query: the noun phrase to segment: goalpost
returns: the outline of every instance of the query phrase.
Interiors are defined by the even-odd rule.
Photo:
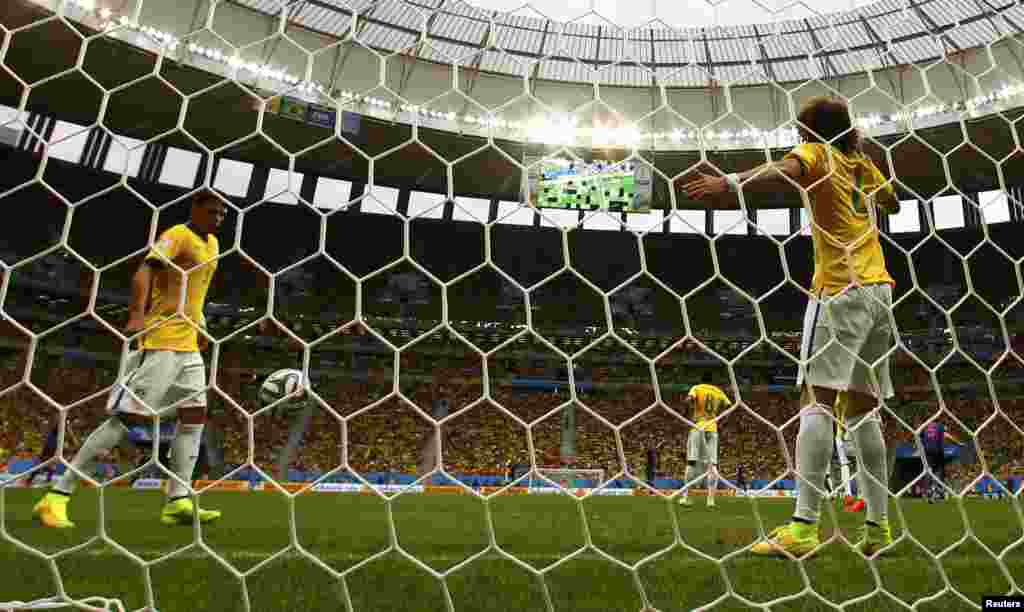
[[[463,26],[449,24],[437,26],[445,35],[435,33],[434,18],[408,20],[399,35],[406,47],[386,52],[357,41],[366,23],[380,29],[375,1],[352,13],[346,2],[326,1],[342,11],[351,27],[327,46],[338,53],[332,69],[324,69],[327,53],[294,46],[284,66],[271,63],[259,41],[232,47],[225,37],[215,33],[197,44],[194,32],[165,31],[181,24],[145,23],[146,7],[158,1],[104,2],[103,0],[17,0],[53,12],[23,24],[15,20],[0,27],[0,61],[18,91],[14,114],[0,116],[0,137],[19,152],[41,160],[37,173],[0,194],[0,202],[14,207],[23,188],[41,188],[63,209],[64,216],[42,232],[52,241],[44,250],[10,261],[2,261],[8,245],[0,244],[0,304],[5,308],[2,319],[27,340],[25,372],[18,372],[17,382],[0,388],[0,400],[20,386],[36,385],[30,376],[33,361],[45,353],[44,343],[53,334],[29,329],[8,311],[14,275],[62,248],[73,254],[72,221],[96,194],[78,199],[50,187],[46,164],[56,163],[60,148],[87,131],[53,137],[59,119],[45,115],[45,103],[37,107],[33,93],[55,95],[45,88],[66,74],[88,75],[84,51],[74,56],[72,64],[43,77],[24,78],[6,64],[23,49],[24,41],[38,27],[56,23],[67,24],[70,35],[87,47],[107,38],[145,49],[156,58],[153,76],[165,65],[185,64],[246,88],[247,108],[220,108],[219,113],[259,111],[255,137],[271,143],[286,169],[274,197],[283,195],[311,210],[316,195],[296,169],[297,158],[315,149],[313,146],[295,150],[276,141],[284,137],[263,132],[263,120],[273,114],[295,119],[296,130],[324,130],[332,142],[355,150],[351,157],[366,163],[365,191],[356,199],[362,213],[389,215],[401,220],[401,261],[382,261],[374,269],[344,273],[356,290],[356,321],[364,320],[363,292],[397,264],[410,265],[427,278],[442,304],[436,330],[452,331],[451,302],[468,271],[443,279],[414,260],[422,240],[411,231],[406,213],[410,210],[409,194],[431,172],[416,172],[415,185],[375,185],[374,167],[393,151],[384,149],[371,153],[351,144],[360,115],[397,130],[411,124],[407,141],[427,147],[435,132],[454,138],[465,135],[499,152],[496,155],[522,170],[523,198],[551,193],[549,202],[506,202],[491,194],[481,219],[460,202],[464,192],[455,184],[456,165],[477,155],[474,149],[460,152],[460,158],[444,157],[429,149],[441,167],[446,191],[441,204],[415,214],[482,226],[484,260],[479,267],[499,268],[494,252],[504,245],[490,242],[491,228],[520,212],[531,218],[527,224],[554,227],[558,233],[558,270],[567,270],[586,290],[597,293],[613,336],[638,362],[650,367],[654,404],[636,406],[637,413],[664,407],[666,400],[656,366],[661,355],[686,344],[704,343],[703,330],[691,327],[688,299],[714,281],[725,283],[752,311],[758,338],[725,341],[741,345],[743,341],[779,349],[782,331],[769,328],[771,293],[798,285],[796,291],[807,294],[806,280],[795,277],[806,271],[790,260],[790,248],[815,222],[808,208],[807,189],[800,190],[803,208],[785,211],[786,230],[767,230],[767,207],[759,220],[758,193],[740,198],[741,209],[728,216],[683,202],[677,185],[703,159],[706,171],[726,173],[723,165],[742,153],[764,161],[796,144],[795,113],[807,90],[844,97],[850,105],[872,151],[886,161],[884,169],[909,201],[907,216],[898,221],[921,236],[912,244],[894,238],[893,220],[874,221],[895,264],[905,267],[909,288],[899,293],[893,311],[917,300],[943,330],[932,330],[942,337],[920,351],[942,353],[932,361],[922,360],[909,339],[900,338],[893,351],[927,378],[916,383],[937,401],[930,411],[957,425],[979,450],[985,428],[1003,427],[1024,438],[1023,423],[1016,423],[1000,403],[1000,390],[1007,384],[1003,363],[1021,363],[1019,336],[1022,326],[1019,304],[1024,303],[1024,288],[1019,285],[1024,259],[993,237],[993,225],[1010,221],[1024,224],[1021,204],[1024,186],[1017,175],[1019,107],[1024,106],[1024,75],[1017,56],[1021,44],[1017,23],[1024,23],[1023,9],[1017,5],[991,6],[976,15],[951,17],[943,26],[919,16],[919,2],[906,3],[886,13],[891,18],[880,32],[868,23],[877,17],[869,11],[846,13],[839,17],[818,16],[772,27],[770,32],[748,27],[728,53],[741,46],[743,57],[713,58],[710,31],[675,32],[657,21],[623,29],[608,25],[578,28],[552,24],[553,29],[572,30],[567,34],[552,32],[556,50],[525,51],[505,34],[521,16],[479,12],[464,7],[461,2],[440,1],[431,9],[425,3],[403,4],[400,0],[383,0],[395,9],[386,14],[407,17],[404,11],[469,19],[467,11],[477,23],[472,25],[478,42],[486,46],[479,59],[456,61],[446,54],[459,51],[430,51],[431,36],[437,46],[469,47],[451,42]],[[512,106],[487,100],[487,108],[472,97],[472,87],[453,76],[450,80],[461,89],[458,103],[432,101],[436,108],[425,108],[402,101],[401,93],[413,74],[409,64],[419,62],[454,63],[478,76],[491,70],[522,82],[531,108],[573,107],[579,89],[588,92],[611,91],[607,101],[598,96],[575,109],[536,117],[500,117],[492,109]],[[592,465],[617,465],[609,470],[542,465],[545,459],[533,455],[529,460],[530,474],[520,482],[529,494],[570,494],[581,509],[591,496],[632,494],[631,490],[608,487],[607,477],[641,480],[627,456],[631,423],[605,421],[598,424],[611,433],[608,463],[594,462]],[[378,495],[386,509],[389,551],[411,557],[396,526],[393,493],[428,492],[431,477],[444,471],[447,450],[443,434],[460,413],[418,406],[414,419],[427,423],[428,435],[418,439],[417,453],[406,471],[413,472],[413,485],[389,484],[378,487],[363,482],[319,483],[322,489]],[[633,338],[634,330],[614,329],[611,295],[642,275],[653,278],[652,284],[668,295],[687,323],[659,352],[642,352],[662,339]],[[575,260],[573,240],[593,223],[610,223],[617,230],[634,233],[641,263],[635,274],[610,287],[598,287]],[[545,157],[578,155],[580,151],[615,149],[630,165],[639,167],[635,174],[625,172],[624,166],[601,175],[608,168],[588,167],[586,189],[606,187],[615,193],[601,193],[602,210],[589,210],[582,204],[591,200],[565,176],[574,176],[564,159],[557,159],[558,186],[546,193],[542,184],[546,177],[521,162],[529,157],[514,157],[495,143],[526,143],[543,151]],[[684,231],[702,237],[709,247],[707,280],[685,290],[667,286],[649,266],[646,239],[649,235]],[[11,518],[0,520],[0,538],[20,553],[29,553],[52,571],[56,587],[54,596],[34,602],[6,601],[0,586],[0,610],[47,609],[72,606],[95,610],[123,610],[121,601],[69,592],[65,587],[69,565],[62,565],[64,553],[25,543],[12,535]],[[725,233],[742,233],[770,244],[778,254],[784,279],[761,296],[749,288],[737,285],[725,272]],[[592,330],[579,334],[583,339],[558,346],[536,331],[531,299],[551,279],[545,276],[532,285],[502,272],[499,275],[525,299],[525,319],[495,346],[513,346],[519,337],[534,333],[537,344],[570,364],[600,334]],[[133,143],[134,149],[123,152],[117,171],[120,186],[156,213],[166,202],[152,202],[136,190],[135,181],[160,182],[156,171],[168,154],[158,146],[163,133]],[[955,360],[975,369],[976,382],[990,410],[974,425],[966,425],[948,408],[947,395],[952,387],[940,379],[940,369]],[[538,569],[499,549],[489,504],[489,486],[475,489],[458,481],[448,487],[481,500],[490,537],[482,554],[495,555],[541,583],[546,608],[554,609],[546,581],[551,567]],[[335,72],[345,61],[347,44],[380,61],[372,85],[360,94],[341,89]],[[948,301],[919,285],[918,275],[933,264],[920,261],[927,243],[948,252],[947,276],[964,279]],[[617,89],[643,90],[645,100],[652,106],[609,115],[630,115],[620,125],[582,125],[573,114],[594,113],[589,106],[616,104]],[[222,153],[245,138],[213,148],[186,135],[202,159],[194,171],[195,182],[186,188],[215,188],[218,177],[214,170],[227,159]],[[901,154],[942,175],[945,186],[930,194],[915,193],[913,181],[921,176],[900,177],[892,159]],[[966,334],[961,338],[958,317],[964,317],[968,301],[977,311],[976,316],[989,322],[998,349],[979,357],[984,352],[973,348],[979,342]],[[528,448],[537,453],[537,424],[498,404],[491,389],[471,400],[504,416],[530,439]],[[655,609],[639,575],[666,550],[627,562],[614,559],[616,569],[630,575],[644,610]],[[90,118],[86,149],[79,159],[87,165],[97,163],[96,152],[112,148],[104,116]],[[114,264],[99,266],[82,260],[90,279],[84,311],[77,316],[103,319],[102,329],[110,326],[97,310],[101,273]],[[229,572],[243,587],[243,607],[258,610],[258,602],[249,602],[249,581],[256,569],[240,571],[201,539],[198,527],[192,545],[232,568]],[[577,416],[571,404],[561,415],[560,455],[563,462],[577,455]],[[189,133],[185,122],[198,97],[219,85],[193,91],[177,91],[174,84],[166,84],[168,96],[180,94],[183,110],[166,129]],[[225,25],[214,19],[218,5],[258,6],[275,2],[197,2],[194,22],[201,30]],[[270,22],[274,34],[284,35],[304,3],[280,2]],[[85,80],[89,89],[101,91],[100,114],[106,113],[112,98],[130,88],[131,83],[99,83],[90,75]],[[888,425],[911,436],[919,435],[924,425],[883,406],[881,411]],[[943,230],[964,227],[980,236],[977,244],[960,252],[945,241]],[[268,273],[263,264],[244,254],[240,256],[268,280],[267,316],[275,316],[275,285],[282,272]],[[449,579],[458,568],[439,570],[416,561],[418,569],[438,580],[449,610],[453,610]],[[362,559],[352,568],[329,567],[318,559],[316,565],[341,585],[348,598],[347,580],[372,558]],[[572,49],[589,49],[596,36],[615,44],[593,48],[587,57],[559,61],[572,67],[546,65],[548,54],[584,52]],[[730,582],[720,602],[729,597],[764,610],[786,603],[786,597],[756,603]],[[127,557],[142,570],[148,606],[155,606],[152,569],[156,562]],[[317,255],[324,256],[327,231],[324,210],[314,211],[317,235],[310,235]],[[963,598],[941,564],[944,554],[926,552],[945,583],[942,593]],[[753,351],[739,351],[733,359],[718,358],[729,375],[726,385],[738,380],[737,370]],[[665,39],[680,43],[679,57],[663,62],[649,49],[663,49]],[[393,395],[405,401],[398,349],[393,364]],[[0,478],[0,510],[6,513],[15,478]],[[1010,577],[1006,553],[1012,548],[987,553],[986,559]],[[792,424],[757,422],[781,440],[792,432]],[[977,261],[982,256],[1005,263],[1012,270],[1003,277]],[[537,94],[536,80],[567,81],[552,88],[554,101]],[[297,518],[295,492],[287,492],[288,522],[294,536]],[[952,126],[955,142],[933,142],[931,129]],[[351,458],[347,428],[338,436],[345,471]],[[725,575],[735,568],[700,551],[700,563],[712,563]],[[569,365],[566,389],[572,401],[588,402],[581,398]],[[44,402],[66,420],[68,411],[84,400],[75,400],[74,405],[62,405],[46,397]],[[801,565],[801,593],[821,597]],[[294,339],[308,368],[312,342],[307,337]],[[988,151],[986,147],[1011,131],[1009,150]],[[588,535],[584,552],[610,559]],[[677,549],[698,550],[686,543],[676,527],[671,545]],[[385,189],[397,190],[393,206],[376,200]],[[821,44],[811,28],[828,31],[838,38]],[[539,40],[548,40],[549,25],[530,31]],[[670,164],[659,166],[661,153],[680,153]],[[207,361],[214,382],[216,369],[224,367],[215,357]],[[886,584],[879,582],[872,592],[894,597]],[[312,556],[300,550],[295,538],[285,544],[295,554]],[[404,325],[397,333],[407,340],[417,332]],[[473,344],[468,350],[485,360],[489,353]],[[736,432],[721,432],[724,452]],[[876,577],[884,567],[877,560],[867,559]],[[415,297],[427,301],[420,286],[407,288]],[[675,503],[680,491],[655,495]],[[548,207],[568,206],[568,215],[557,215]],[[152,246],[155,235],[139,241],[139,249]],[[760,492],[750,492],[749,502],[756,510]],[[391,350],[394,345],[382,334],[374,337]],[[222,238],[223,245],[236,248],[235,236]],[[913,339],[925,345],[933,341],[927,333]],[[700,104],[699,119],[683,116]],[[906,29],[923,28],[920,38],[907,35]],[[508,177],[494,177],[493,184],[512,184]],[[769,525],[750,526],[763,537]],[[511,74],[505,63],[525,63]],[[894,496],[906,496],[911,484],[892,493]],[[409,304],[403,300],[399,309],[405,320]],[[255,195],[260,205],[271,200],[263,193]],[[907,42],[912,38],[929,48],[922,50]],[[965,491],[955,491],[962,511]],[[983,456],[978,481],[988,470]],[[634,193],[644,206],[630,207]],[[343,415],[338,420],[346,425],[356,417]],[[612,77],[614,67],[630,77]],[[247,426],[253,428],[253,415],[245,415]],[[259,449],[248,449],[251,464]],[[494,383],[489,370],[480,379]],[[351,162],[331,160],[332,168]],[[835,606],[859,605],[849,599]],[[324,326],[325,322],[304,322],[307,326]],[[757,412],[749,405],[735,411]],[[17,223],[17,212],[4,222]],[[1012,498],[1018,511],[1019,490]],[[101,540],[109,543],[109,536],[101,530]],[[60,441],[66,440],[64,427],[60,428]],[[246,431],[247,444],[256,434]],[[214,355],[223,341],[214,341]],[[977,64],[996,63],[987,70]],[[561,90],[573,92],[560,100]],[[66,464],[68,456],[52,459]],[[241,218],[253,210],[238,211]],[[757,120],[743,118],[745,111]]]

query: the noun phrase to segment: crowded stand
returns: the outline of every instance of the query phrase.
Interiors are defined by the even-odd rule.
[[[642,379],[643,367],[602,367],[576,372],[578,405],[570,399],[566,374],[548,354],[498,361],[491,368],[491,400],[483,399],[479,356],[468,351],[431,357],[429,348],[400,363],[399,388],[405,400],[391,394],[393,360],[372,355],[348,360],[356,369],[317,369],[315,357],[309,366],[320,403],[288,480],[352,479],[356,473],[372,482],[409,482],[423,473],[423,444],[434,433],[429,418],[440,401],[449,416],[442,424],[443,466],[448,474],[469,483],[506,484],[530,466],[526,427],[530,425],[537,466],[600,470],[616,486],[633,486],[623,468],[637,481],[645,481],[651,445],[657,449],[655,488],[677,487],[685,467],[689,415],[682,408],[682,393],[705,368],[698,359],[690,368],[668,369],[659,380],[663,405],[655,404],[652,385]],[[1000,386],[998,413],[974,367],[965,362],[942,368],[943,399],[948,412],[941,413],[925,370],[908,367],[897,369],[897,396],[884,425],[905,453],[914,454],[911,431],[938,417],[962,439],[971,441],[972,454],[984,459],[991,473],[1005,482],[1024,474],[1024,434],[1014,424],[1024,422],[1023,369],[1012,357],[993,380]],[[34,465],[56,420],[56,405],[70,406],[63,457],[74,454],[78,438],[104,416],[106,397],[102,390],[116,379],[116,356],[66,348],[37,358],[31,380],[40,392],[18,383],[24,368],[17,349],[9,350],[0,373],[0,386],[11,389],[0,397],[0,446],[8,471],[20,472]],[[771,382],[784,379],[785,362],[740,370],[742,401],[718,418],[722,434],[720,474],[731,482],[740,464],[751,484],[782,486],[793,478],[774,426],[778,426],[791,454],[796,432],[791,389]],[[243,363],[241,351],[224,351],[213,394],[208,453],[217,460],[201,464],[200,476],[261,480],[260,476],[245,467],[249,462],[247,418],[260,407],[254,402],[255,381],[289,355],[286,339],[265,339],[268,363]],[[288,430],[282,416],[266,409],[251,417],[254,441],[252,464],[271,476],[275,452]],[[116,449],[94,476],[108,478],[131,470],[149,455],[147,446]],[[558,455],[561,413],[575,405],[576,455],[567,459]],[[953,461],[951,487],[966,486],[982,476],[982,464]],[[554,383],[543,391],[521,387],[522,380]],[[79,346],[98,346],[99,340],[82,333]],[[346,431],[348,470],[339,468],[344,463],[343,427]],[[625,467],[620,462],[615,427],[619,428]]]

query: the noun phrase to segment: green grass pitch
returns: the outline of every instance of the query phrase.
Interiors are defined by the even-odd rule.
[[[455,611],[546,611],[548,600],[559,611],[642,610],[642,601],[633,574],[590,547],[563,564],[556,563],[584,546],[588,534],[594,548],[633,565],[680,540],[715,559],[736,551],[757,538],[757,514],[769,529],[786,520],[792,509],[792,500],[721,499],[717,509],[707,509],[699,496],[695,508],[683,509],[655,497],[594,497],[581,503],[561,496],[501,496],[488,501],[490,521],[483,501],[464,495],[403,495],[386,504],[372,495],[310,494],[295,498],[296,542],[336,571],[355,568],[341,580],[293,551],[266,563],[272,554],[290,546],[288,501],[280,494],[211,492],[202,496],[204,506],[224,510],[222,522],[201,529],[202,542],[243,574],[252,610],[446,611],[446,594],[439,580],[395,550],[365,562],[392,543],[441,573],[488,546],[492,532],[497,545],[531,567],[546,571],[544,580],[493,551],[447,575],[445,583]],[[199,546],[143,568],[98,539],[98,511],[103,507],[107,536],[149,562],[192,544],[194,527],[165,527],[158,522],[161,494],[112,488],[101,498],[96,490],[83,490],[71,503],[74,530],[54,531],[36,526],[29,513],[40,490],[2,490],[4,540],[0,545],[0,602],[45,597],[55,594],[54,576],[47,563],[18,549],[8,537],[49,553],[80,546],[57,560],[68,594],[79,597],[101,595],[120,598],[129,610],[146,606],[143,572],[150,572],[158,611],[243,610],[242,582]],[[905,521],[917,543],[905,538],[889,555],[874,564],[884,588],[905,602],[919,601],[918,611],[972,610],[984,594],[1007,593],[1012,584],[985,547],[1002,556],[1011,580],[1024,585],[1024,557],[1020,516],[1014,503],[970,499],[961,507],[954,501],[933,505],[911,499],[891,505],[894,527]],[[771,610],[836,610],[804,590],[807,580],[819,595],[836,604],[870,594],[877,584],[870,565],[840,541],[826,545],[817,557],[801,565],[788,560],[760,559],[743,552],[717,563],[679,545],[640,568],[637,576],[652,607],[664,611],[690,610],[713,602],[728,591],[762,604],[782,597]],[[858,611],[901,609],[900,605],[880,592],[843,608]],[[839,532],[852,538],[864,516],[838,512]],[[751,610],[735,597],[725,597],[714,610]],[[938,565],[966,601],[947,589]],[[978,541],[963,539],[966,519]],[[831,514],[822,529],[833,534]]]

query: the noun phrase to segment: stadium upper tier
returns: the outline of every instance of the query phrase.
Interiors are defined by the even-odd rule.
[[[348,36],[358,14],[356,38],[362,45],[388,53],[404,51],[427,41],[415,52],[420,59],[441,63],[458,63],[489,72],[522,76],[525,68],[541,79],[646,87],[658,84],[674,87],[704,87],[711,82],[739,84],[809,80],[929,61],[1020,32],[1020,24],[1024,23],[1024,6],[1005,0],[885,0],[857,10],[772,23],[731,26],[670,28],[660,22],[627,29],[597,18],[565,23],[545,19],[532,10],[509,13],[485,10],[465,3],[442,0],[415,0],[405,3],[370,0],[321,0],[289,3],[289,18],[293,24],[340,38]],[[280,0],[236,0],[240,4],[270,15],[280,14]]]
[[[373,184],[519,202],[523,156],[549,154],[566,145],[579,157],[600,156],[617,161],[629,156],[654,169],[654,207],[697,207],[678,191],[682,181],[702,160],[727,173],[763,162],[766,148],[791,147],[795,108],[809,96],[831,92],[847,95],[858,117],[886,117],[889,123],[868,125],[868,153],[897,177],[903,198],[928,199],[956,189],[969,194],[1016,186],[1024,158],[1015,142],[1023,85],[1016,35],[919,69],[902,67],[808,82],[789,88],[772,83],[727,88],[587,86],[529,77],[525,80],[417,59],[432,38],[412,50],[385,58],[358,42],[369,17],[395,0],[384,0],[355,19],[353,38],[331,37],[292,24],[281,30],[281,20],[234,2],[217,2],[211,9],[199,0],[139,3],[139,11],[126,15],[107,8],[64,5],[65,21],[55,20],[45,6],[54,0],[15,0],[0,8],[0,24],[11,32],[0,82],[0,104],[60,119],[57,131],[43,136],[59,146],[81,140],[97,121],[115,137],[114,151],[158,145],[279,168],[293,167],[295,172],[368,183],[372,156]],[[535,130],[516,126],[557,110],[578,120],[581,129],[616,114],[645,137],[617,144],[547,128]],[[14,145],[32,118],[0,107],[0,138]],[[757,194],[757,208],[799,207],[799,197],[775,190]],[[507,125],[481,124],[481,117],[505,117]],[[290,5],[297,16],[318,3]],[[282,106],[285,96],[296,101],[287,110]],[[331,138],[338,123],[344,139]],[[1006,11],[989,23],[1005,23]],[[324,111],[311,121],[311,110]],[[107,36],[94,36],[106,26]]]
[[[246,87],[253,106],[257,94],[279,109],[281,93],[295,103],[287,108],[293,117],[316,105],[316,114],[333,125],[335,110],[388,122],[524,143],[659,151],[785,148],[795,143],[795,109],[812,95],[837,94],[847,97],[859,125],[874,139],[974,119],[1018,108],[1024,88],[1020,34],[1024,7],[1001,0],[884,1],[855,11],[762,25],[670,29],[666,26],[622,28],[594,17],[563,23],[541,19],[528,7],[512,13],[489,11],[452,1],[361,0],[351,5],[338,0],[295,1],[255,0],[140,2],[136,10],[95,0],[72,0],[64,13],[86,37],[89,29],[106,30],[108,37],[90,40],[80,60],[82,41],[68,36],[67,27],[43,18],[58,0],[20,0],[8,4],[4,26],[13,30],[10,55],[28,54],[33,40],[63,51],[62,69],[81,61],[84,72],[118,71],[123,77],[98,79],[107,88],[144,75],[123,64],[99,65],[105,43],[126,42],[154,53],[148,69],[163,76],[174,67],[191,66]],[[218,94],[174,85],[183,93],[203,100]],[[13,69],[28,84],[34,83],[20,66]],[[112,92],[112,101],[138,86]],[[160,66],[153,66],[156,55],[165,56]]]

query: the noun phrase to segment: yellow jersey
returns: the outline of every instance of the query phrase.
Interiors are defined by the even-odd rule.
[[[816,143],[805,143],[797,146],[785,156],[799,161],[804,171],[798,183],[807,188],[814,222],[812,226],[815,266],[812,288],[816,293],[835,295],[848,286],[884,283],[895,284],[887,270],[879,238],[877,223],[872,221],[873,199],[880,190],[894,196],[894,191],[870,158],[860,153],[847,156],[831,145]]]
[[[210,234],[204,240],[186,224],[179,224],[163,232],[155,246],[146,256],[146,261],[157,261],[163,264],[154,275],[145,315],[145,327],[160,323],[157,327],[145,333],[141,339],[141,348],[145,350],[167,350],[183,352],[198,352],[198,333],[193,325],[205,328],[205,318],[203,312],[206,296],[216,269],[219,252],[219,243],[215,235]],[[177,314],[178,303],[181,295],[183,275],[174,266],[184,271],[187,285],[185,289],[184,318]]]
[[[695,424],[695,429],[707,432],[717,432],[717,423],[714,419],[720,411],[729,405],[729,400],[722,390],[711,384],[698,384],[691,388],[688,394],[688,399],[692,400],[694,408],[693,415],[693,420]]]

